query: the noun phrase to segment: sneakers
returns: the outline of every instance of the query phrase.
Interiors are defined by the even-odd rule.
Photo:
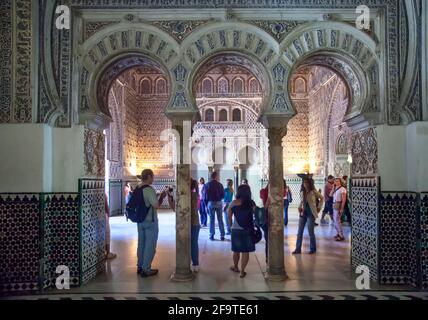
[[[316,253],[316,250],[311,250],[311,252],[310,250],[308,254],[312,255]]]
[[[211,236],[210,235],[209,240],[214,241],[214,236]]]
[[[109,260],[115,259],[117,256],[116,254],[109,252],[111,253],[106,254],[106,259]]]
[[[154,276],[158,274],[158,270],[156,269],[152,269],[148,271],[142,271],[141,269],[140,276],[144,278]]]
[[[295,251],[291,253],[294,255],[300,255],[301,254],[301,250],[295,250]]]
[[[225,237],[223,235],[220,240],[223,241],[225,240]]]
[[[338,236],[334,238],[336,240],[334,241],[341,242],[345,241],[345,238],[341,236]]]
[[[200,269],[199,265],[195,266],[192,265],[191,267],[191,271],[197,273],[201,270]]]

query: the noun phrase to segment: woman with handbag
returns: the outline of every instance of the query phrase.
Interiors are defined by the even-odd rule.
[[[303,184],[301,192],[301,202],[299,208],[299,215],[300,213],[298,232],[296,245],[296,249],[293,253],[294,255],[301,254],[301,250],[303,238],[303,234],[306,223],[308,226],[308,230],[310,238],[310,249],[309,254],[316,254],[316,242],[314,230],[315,222],[321,209],[323,205],[324,199],[322,195],[316,189],[314,185],[314,180],[311,178],[305,178]]]
[[[240,185],[237,191],[236,200],[232,201],[228,209],[228,217],[231,228],[231,239],[233,255],[233,261],[234,265],[230,268],[234,272],[240,273],[240,277],[244,278],[246,275],[245,269],[249,260],[249,253],[255,251],[255,244],[258,240],[253,238],[255,238],[254,223],[254,215],[256,204],[251,198],[251,188],[247,185]],[[241,266],[241,270],[239,270],[238,265],[242,253]]]

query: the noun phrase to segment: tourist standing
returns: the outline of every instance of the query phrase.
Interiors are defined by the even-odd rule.
[[[232,179],[227,179],[227,185],[224,189],[223,209],[224,221],[225,219],[226,227],[226,235],[230,235],[231,233],[231,225],[229,224],[228,213],[228,207],[231,202],[232,202],[233,198],[234,191],[233,187],[233,183]]]
[[[205,228],[207,227],[207,205],[205,201],[205,180],[202,176],[199,181],[198,189],[199,197],[198,206],[201,222],[201,226]]]
[[[222,201],[224,197],[224,189],[222,184],[218,180],[218,173],[214,171],[211,175],[211,181],[206,184],[205,193],[204,199],[205,199],[210,217],[210,240],[214,240],[215,232],[215,218],[217,217],[218,222],[220,231],[221,241],[224,241],[225,232],[222,214]]]
[[[236,199],[229,205],[228,216],[229,222],[232,226],[232,234],[231,238],[233,255],[233,265],[230,269],[234,272],[240,273],[240,277],[244,278],[246,275],[245,269],[249,261],[249,253],[255,251],[255,244],[252,237],[252,233],[254,229],[254,218],[255,204],[251,197],[251,190],[248,185],[242,185],[238,187]],[[239,269],[238,265],[242,254],[241,269]]]
[[[291,190],[287,185],[285,178],[284,180],[284,194],[283,198],[284,204],[284,225],[287,226],[288,224],[288,213],[289,205],[292,201],[292,195]]]
[[[331,191],[330,195],[333,199],[334,225],[337,233],[334,239],[337,241],[343,241],[345,240],[342,227],[341,218],[344,211],[345,206],[347,197],[347,191],[344,186],[344,182],[341,178],[337,178],[333,181],[335,182],[334,189]]]
[[[310,249],[309,254],[313,254],[316,253],[316,242],[314,230],[316,220],[323,204],[324,198],[316,189],[312,178],[305,178],[303,184],[301,195],[301,202],[299,208],[299,215],[300,213],[298,232],[296,245],[296,249],[292,254],[301,254],[301,250],[303,238],[304,229],[307,223],[308,227],[308,231],[310,238]]]
[[[326,220],[325,219],[325,215],[328,213],[332,222],[334,221],[333,216],[333,198],[330,196],[331,192],[334,188],[334,177],[330,174],[327,179],[327,181],[324,188],[324,193],[325,205],[324,209],[322,213],[321,222],[321,224],[327,224]]]
[[[352,219],[351,215],[350,204],[348,188],[348,176],[344,175],[342,179],[343,179],[345,189],[347,190],[347,195],[346,202],[344,210],[344,215],[346,218],[346,220],[350,226],[352,223]]]
[[[197,208],[198,196],[198,185],[197,180],[191,179],[191,187],[190,185],[191,193],[191,257],[192,263],[191,270],[194,272],[199,272],[199,248],[198,244],[200,228],[200,224],[198,212]]]
[[[269,190],[268,185],[269,187],[269,181],[265,188],[261,189],[260,192],[260,197],[262,201],[263,207],[265,210],[265,224],[261,226],[263,233],[265,241],[265,256],[266,264],[268,261],[268,242],[269,238],[268,233],[269,219],[268,221],[269,213],[268,215],[269,195]]]
[[[137,272],[143,277],[148,277],[156,275],[159,271],[156,269],[152,269],[151,266],[153,260],[156,252],[156,248],[159,230],[157,210],[162,202],[165,194],[158,200],[155,189],[151,185],[154,180],[154,175],[153,171],[149,169],[144,169],[140,177],[142,181],[141,185],[137,188],[143,188],[143,192],[144,204],[150,207],[147,215],[145,219],[142,223],[138,223],[138,242],[137,255],[138,259],[137,266],[138,268]]]

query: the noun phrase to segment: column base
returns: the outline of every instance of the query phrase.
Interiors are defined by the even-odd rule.
[[[171,275],[170,279],[171,281],[176,282],[186,282],[194,280],[195,276],[192,272],[190,272],[187,274],[179,274],[175,272]]]
[[[290,279],[284,270],[284,273],[278,274],[271,274],[268,272],[265,273],[265,280],[273,282],[280,282]]]

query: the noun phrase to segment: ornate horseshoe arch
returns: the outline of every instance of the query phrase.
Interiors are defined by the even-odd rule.
[[[228,22],[220,23],[216,23],[197,30],[186,38],[181,47],[182,62],[175,70],[186,70],[180,74],[185,75],[180,77],[176,75],[176,80],[179,84],[177,95],[184,95],[187,101],[191,101],[187,106],[188,109],[197,110],[195,96],[193,88],[198,79],[205,68],[210,65],[212,66],[224,64],[238,64],[246,68],[259,78],[264,86],[264,94],[263,105],[261,109],[261,114],[271,102],[274,81],[271,68],[279,58],[279,45],[271,36],[264,31],[251,25],[239,22]],[[173,103],[172,110],[177,109],[177,106]]]
[[[140,23],[125,23],[111,26],[99,31],[82,44],[79,50],[84,53],[80,56],[78,68],[75,72],[75,82],[77,79],[79,89],[76,103],[79,107],[79,122],[103,128],[111,121],[107,103],[107,96],[112,80],[128,69],[141,65],[146,65],[158,69],[164,73],[170,85],[171,91],[174,92],[174,78],[170,71],[179,58],[178,43],[168,35],[153,27]]]
[[[357,128],[380,122],[383,116],[382,112],[385,98],[379,89],[379,63],[376,53],[376,44],[374,40],[362,32],[346,24],[330,21],[302,26],[290,33],[281,44],[282,59],[286,67],[286,85],[290,93],[290,78],[294,71],[302,65],[321,65],[332,69],[338,73],[346,83],[351,94],[351,100],[345,118],[349,126]],[[291,103],[290,94],[286,95],[287,103]]]

